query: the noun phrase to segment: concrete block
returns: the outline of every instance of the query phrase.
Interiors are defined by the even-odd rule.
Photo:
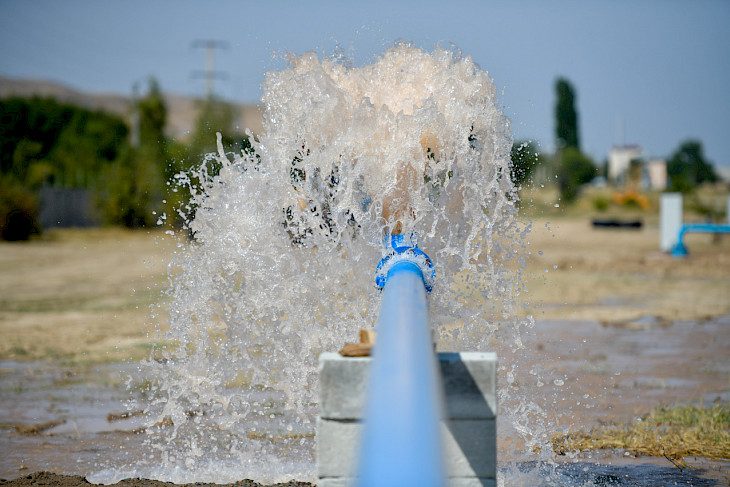
[[[438,357],[444,384],[445,404],[445,415],[447,419],[494,419],[497,411],[496,384],[497,358],[495,353],[462,352],[460,353],[441,353]]]
[[[496,487],[496,416],[497,412],[496,379],[497,359],[494,353],[463,352],[459,353],[443,353],[438,356],[445,397],[445,420],[442,424],[445,461],[449,478],[449,487]],[[353,476],[357,467],[362,421],[366,399],[370,358],[346,358],[334,353],[321,354],[319,363],[320,381],[319,416],[317,420],[317,467],[320,487],[350,487],[354,485]]]
[[[445,462],[449,477],[475,477],[492,478],[496,477],[496,429],[495,420],[455,420],[445,421],[442,425],[442,434]],[[363,425],[359,422],[330,420],[319,418],[317,422],[317,470],[319,478],[352,476],[357,467],[359,440]]]
[[[353,478],[319,478],[316,484],[317,487],[351,487],[355,485]]]
[[[493,418],[489,420],[446,420],[442,431],[447,469],[449,477],[471,477],[496,478],[496,422]]]
[[[459,478],[453,477],[448,479],[447,478],[449,487],[496,487],[497,485],[496,478],[479,478],[473,477]]]
[[[371,359],[367,357],[343,357],[336,353],[322,353],[319,358],[319,414],[321,418],[350,420],[351,419],[362,419],[366,395],[369,366]]]
[[[320,479],[328,477],[349,477],[355,473],[357,466],[359,441],[363,423],[323,419],[318,417],[317,422],[316,444],[317,460],[317,472]]]
[[[447,479],[448,485],[450,487],[496,487],[496,479],[492,478],[478,478],[470,477],[468,478],[451,478]],[[317,487],[356,487],[355,478],[349,477],[347,478],[322,478],[317,481]]]
[[[437,354],[444,386],[446,418],[452,419],[490,419],[495,417],[497,409],[496,390],[496,375],[497,359],[494,353],[464,352]],[[345,358],[336,353],[323,353],[319,359],[320,390],[319,401],[320,417],[328,419],[356,420],[362,418],[366,399],[368,371],[371,358]]]

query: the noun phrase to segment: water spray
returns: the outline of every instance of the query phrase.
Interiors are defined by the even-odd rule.
[[[373,402],[384,398],[383,410],[395,410],[394,400],[405,402],[396,425],[427,413],[431,438],[443,438],[443,456],[428,454],[448,466],[448,477],[489,484],[495,479],[495,361],[490,341],[500,328],[504,337],[516,335],[515,298],[520,291],[519,272],[527,230],[517,220],[517,190],[509,177],[510,131],[498,102],[498,90],[487,72],[456,50],[437,48],[430,52],[399,42],[368,66],[356,67],[310,53],[290,57],[287,69],[267,73],[263,86],[264,124],[262,133],[251,139],[251,151],[210,155],[201,166],[176,177],[177,184],[192,194],[184,212],[195,216],[186,224],[196,239],[189,245],[181,244],[172,261],[168,327],[163,341],[179,345],[156,350],[162,358],[148,361],[145,371],[154,385],[148,406],[149,444],[162,457],[160,471],[173,473],[172,479],[229,482],[246,474],[271,482],[312,478],[315,459],[320,487],[354,481],[358,453],[344,464],[345,444],[358,444],[367,381],[345,375],[355,370],[369,371],[370,358],[347,358],[326,351],[339,349],[349,336],[376,323],[380,334],[373,362],[390,355],[398,362],[380,372],[386,382],[408,371],[419,390],[412,394],[398,383],[372,387]],[[473,350],[434,356],[432,329],[442,350]],[[385,255],[375,275],[382,292],[372,286],[372,264]],[[328,362],[333,367],[331,378],[346,377],[337,385],[327,378]],[[348,406],[363,383],[357,408]],[[414,476],[401,485],[426,485]],[[422,444],[438,451],[441,439]],[[434,262],[438,262],[439,284],[434,286]],[[163,420],[174,425],[166,429],[153,428]],[[421,461],[418,471],[439,461]],[[388,235],[387,252],[383,252],[383,235]],[[445,421],[438,420],[443,400]]]

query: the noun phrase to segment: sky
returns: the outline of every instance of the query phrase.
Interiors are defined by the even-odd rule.
[[[225,48],[215,49],[215,69],[226,76],[215,80],[214,92],[230,101],[250,103],[259,101],[265,72],[285,68],[284,54],[316,51],[323,57],[341,49],[357,66],[369,64],[399,39],[430,51],[437,45],[458,47],[495,80],[505,114],[511,119],[514,138],[534,140],[545,152],[554,150],[555,81],[560,77],[570,80],[577,94],[581,148],[601,164],[613,145],[639,144],[647,157],[668,157],[688,138],[702,141],[708,160],[730,171],[730,0],[486,1],[374,0],[366,1],[100,0],[0,0],[0,73],[6,77],[49,79],[83,91],[131,94],[133,85],[154,76],[164,91],[203,97],[206,83],[199,75],[205,68],[205,48],[195,47],[198,40],[224,41]]]

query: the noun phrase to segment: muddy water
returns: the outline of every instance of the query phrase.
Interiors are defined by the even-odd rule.
[[[665,323],[648,317],[628,323],[602,324],[590,321],[538,321],[533,334],[525,338],[526,352],[535,358],[523,368],[534,373],[511,387],[528,388],[547,415],[546,420],[563,428],[589,427],[608,420],[629,422],[661,404],[730,402],[730,316],[705,321]],[[129,376],[136,380],[137,366],[133,364],[111,364],[96,366],[61,366],[43,363],[0,361],[0,478],[16,479],[41,470],[85,476],[106,469],[126,466],[142,460],[155,462],[142,447],[142,435],[134,433],[141,425],[140,417],[120,418],[129,395],[124,384]],[[532,455],[502,446],[499,453],[500,473],[506,480],[520,478],[530,485],[704,485],[727,485],[730,469],[728,462],[710,462],[699,459],[685,459],[697,469],[680,471],[664,459],[628,457],[624,452],[592,453],[576,459],[558,458],[558,468],[534,469]],[[515,471],[529,471],[524,478]],[[506,378],[500,377],[501,387]]]
[[[139,416],[123,420],[114,420],[115,416],[126,411],[125,400],[129,397],[123,382],[136,371],[136,364],[116,364],[90,367],[84,366],[59,366],[47,363],[3,361],[0,365],[0,442],[3,453],[0,457],[0,477],[8,479],[43,470],[66,474],[86,474],[98,470],[110,462],[119,465],[139,459],[145,454],[140,448],[143,439],[132,431],[140,427]]]

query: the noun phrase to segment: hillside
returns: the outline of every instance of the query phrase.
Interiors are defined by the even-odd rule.
[[[26,97],[37,96],[54,98],[60,102],[73,104],[84,108],[109,112],[120,116],[128,120],[131,98],[113,93],[86,93],[61,84],[50,81],[12,78],[0,76],[0,98],[15,96]],[[202,99],[167,93],[163,94],[167,106],[168,114],[167,134],[171,137],[182,141],[186,140],[193,126],[197,113],[197,105]],[[237,125],[243,128],[248,128],[254,133],[260,133],[262,126],[262,108],[257,105],[244,105],[234,104],[238,114],[238,120]]]

